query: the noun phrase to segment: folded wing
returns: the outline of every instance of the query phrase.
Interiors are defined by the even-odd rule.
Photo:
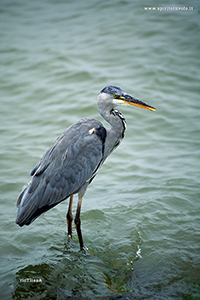
[[[101,163],[103,159],[103,154],[105,138],[104,141],[99,134],[104,128],[100,122],[94,119],[90,119],[86,118],[69,127],[53,144],[47,151],[32,171],[31,174],[33,176],[32,180],[25,189],[21,193],[17,202],[18,212],[16,223],[21,226],[29,224],[42,213],[48,210],[73,194],[78,193],[83,186],[87,187],[87,183],[94,177],[98,167]],[[90,130],[94,128],[101,128],[101,131]]]

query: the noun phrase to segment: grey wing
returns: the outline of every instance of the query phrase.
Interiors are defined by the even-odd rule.
[[[33,176],[32,180],[20,195],[17,203],[18,209],[18,213],[16,223],[21,226],[29,224],[42,213],[46,211],[73,194],[78,192],[85,183],[90,181],[103,159],[103,141],[98,134],[93,134],[92,128],[104,128],[100,122],[94,119],[83,119],[70,127],[60,136],[48,150],[37,165],[35,167],[31,173]]]

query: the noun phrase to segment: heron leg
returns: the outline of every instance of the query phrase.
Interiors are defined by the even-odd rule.
[[[70,236],[71,238],[72,234],[72,219],[73,221],[72,211],[73,197],[73,193],[70,197],[69,206],[68,211],[66,216],[68,228],[68,236]]]
[[[74,222],[75,220],[75,226],[78,236],[79,240],[80,248],[82,251],[84,248],[83,240],[81,230],[80,212],[81,210],[82,198],[79,198],[76,214],[75,218]]]

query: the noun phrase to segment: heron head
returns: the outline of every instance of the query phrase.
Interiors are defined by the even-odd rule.
[[[126,104],[130,105],[135,106],[153,111],[157,110],[153,107],[129,95],[123,90],[119,87],[115,86],[108,86],[101,90],[101,91],[98,99],[104,102],[113,106],[116,106],[122,104]]]

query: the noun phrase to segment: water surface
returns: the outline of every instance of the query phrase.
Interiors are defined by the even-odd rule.
[[[173,11],[145,10],[147,4],[142,1],[23,1],[10,1],[2,0],[0,6],[0,60],[1,78],[0,115],[1,135],[0,163],[1,239],[0,243],[1,265],[1,299],[183,299],[200,299],[199,225],[200,221],[199,187],[200,139],[199,59],[200,49],[200,9],[198,1],[176,1],[175,7],[192,7],[193,9]],[[30,179],[29,173],[52,142],[70,125],[83,117],[92,116],[102,120],[98,113],[96,103],[97,94],[105,86],[111,84],[120,86],[130,94],[156,107],[158,111],[152,112],[132,107],[119,107],[126,118],[127,128],[125,138],[120,146],[108,159],[88,189],[83,201],[81,217],[83,237],[89,252],[80,252],[75,229],[73,239],[69,241],[66,232],[66,215],[68,200],[60,204],[36,220],[31,226],[20,228],[15,224],[17,198],[22,188]],[[166,2],[154,1],[154,7],[166,7]],[[77,208],[74,202],[73,214]]]

